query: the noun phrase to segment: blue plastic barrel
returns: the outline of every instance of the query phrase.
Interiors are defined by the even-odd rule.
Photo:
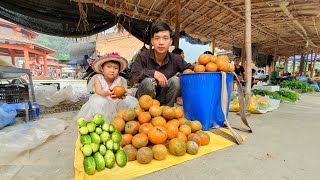
[[[223,127],[224,121],[224,117],[221,104],[222,76],[221,72],[204,72],[202,73],[194,73],[180,74],[180,79],[183,101],[183,106],[185,117],[190,120],[199,120],[202,124],[202,130],[208,130],[215,126]],[[230,102],[230,98],[232,90],[233,74],[231,73],[226,73],[226,82],[227,86],[228,98],[227,117],[228,115],[229,106]]]

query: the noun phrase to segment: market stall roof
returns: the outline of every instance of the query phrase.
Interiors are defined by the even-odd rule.
[[[149,20],[153,22],[162,21],[169,23],[173,29],[174,27],[176,8],[176,0],[171,0],[167,1],[163,0],[110,0],[106,1],[98,0],[67,0],[58,0],[54,1],[46,0],[39,1],[35,0],[26,0],[20,1],[2,0],[0,7],[0,16],[15,23],[20,24],[39,31],[58,35],[69,36],[82,36],[97,33],[109,28],[118,23],[122,24],[126,29],[140,40],[144,39],[143,35]],[[278,50],[279,55],[292,55],[297,47],[303,47],[307,46],[311,48],[320,47],[320,38],[319,34],[320,26],[320,0],[251,0],[252,12],[252,43],[257,45],[259,51],[264,53],[273,54],[276,44],[278,44]],[[181,29],[193,37],[199,38],[203,41],[210,41],[214,38],[218,47],[231,50],[232,46],[242,47],[244,41],[245,15],[244,0],[180,0],[181,6],[180,14],[181,22]]]
[[[294,48],[299,46],[320,47],[320,38],[319,34],[320,26],[320,0],[294,0],[290,1],[280,0],[251,0],[252,12],[252,43],[257,45],[259,49],[266,53],[273,54],[274,48],[279,41],[278,53],[284,55],[293,54]],[[200,38],[203,41],[210,41],[215,37],[218,47],[227,49],[231,49],[233,45],[237,47],[242,47],[244,42],[245,14],[244,0],[180,0],[181,6],[180,14],[181,22],[181,29],[192,36]],[[83,2],[94,4],[114,14],[120,13],[132,17],[145,20],[151,19],[153,21],[164,21],[170,23],[171,27],[174,27],[176,8],[176,0],[171,0],[167,1],[161,0],[144,0],[110,1],[88,0],[80,0]]]

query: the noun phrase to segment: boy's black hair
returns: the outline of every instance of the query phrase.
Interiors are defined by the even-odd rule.
[[[257,71],[255,69],[252,69],[252,74],[253,74]]]
[[[214,55],[211,51],[206,51],[202,54],[209,54]]]
[[[179,48],[175,48],[172,52],[172,53],[181,55],[183,51],[183,50]]]
[[[151,29],[151,37],[154,37],[154,34],[159,32],[162,31],[169,31],[170,37],[172,36],[172,31],[168,24],[167,24],[163,22],[159,22],[161,23],[154,24]]]

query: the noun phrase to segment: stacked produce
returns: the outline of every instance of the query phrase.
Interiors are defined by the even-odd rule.
[[[201,54],[198,58],[198,60],[194,68],[194,71],[193,71],[189,69],[185,70],[184,73],[199,72],[215,72],[219,71],[230,72],[234,72],[235,66],[232,64],[231,64],[227,55],[220,55],[217,57],[210,54]]]
[[[160,160],[165,160],[168,152],[173,155],[178,156],[182,156],[187,153],[192,154],[197,154],[200,146],[209,144],[210,140],[210,136],[206,133],[202,131],[202,124],[198,121],[190,121],[185,118],[184,117],[183,109],[174,107],[160,106],[160,102],[147,95],[143,95],[139,100],[139,106],[132,109],[123,110],[119,112],[117,117],[112,120],[111,124],[114,124],[116,130],[122,133],[122,140],[120,145],[126,153],[129,161],[133,161],[137,160],[138,163],[145,164],[150,163],[153,159]]]
[[[252,92],[255,95],[265,96],[269,96],[271,98],[276,99],[280,99],[282,103],[283,101],[290,102],[295,102],[299,100],[299,94],[295,92],[283,89],[281,89],[278,91],[272,92],[267,90],[257,89],[253,89]]]
[[[303,92],[315,92],[315,90],[316,92],[315,87],[314,87],[310,85],[306,82],[299,80],[296,80],[292,81],[284,81],[280,82],[279,86],[282,88],[288,88],[295,91],[300,93]]]
[[[97,171],[101,171],[107,168],[111,169],[115,166],[115,162],[119,167],[124,167],[127,163],[127,156],[125,152],[120,149],[120,143],[122,139],[121,133],[118,132],[113,124],[104,123],[104,117],[98,114],[94,116],[93,121],[88,122],[83,118],[78,119],[77,124],[78,122],[80,137],[80,141],[82,145],[81,150],[84,156],[84,169],[87,174],[92,175]]]

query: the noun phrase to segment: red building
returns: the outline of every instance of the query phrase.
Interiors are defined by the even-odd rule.
[[[25,68],[30,69],[32,63],[42,64],[43,66],[44,75],[48,77],[48,54],[52,54],[56,52],[56,51],[31,40],[39,35],[32,31],[24,29],[6,20],[0,19],[0,56],[7,56],[11,57],[12,64],[16,66],[16,58],[23,57],[24,63]],[[57,63],[53,62],[53,64],[57,66],[56,68],[63,68]]]

